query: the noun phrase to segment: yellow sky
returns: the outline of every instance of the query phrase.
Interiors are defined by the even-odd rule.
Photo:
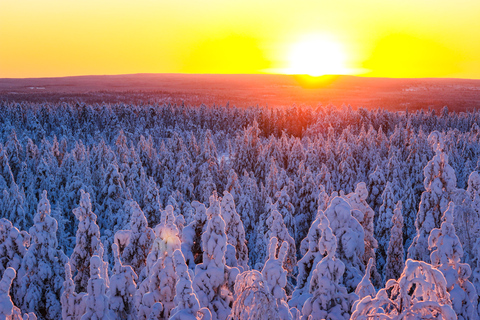
[[[252,73],[281,72],[292,64],[290,53],[304,37],[326,37],[342,48],[345,58],[343,62],[350,73],[369,76],[396,77],[447,77],[480,78],[480,0],[334,0],[289,1],[279,0],[117,0],[0,0],[0,77],[40,77],[97,74],[152,73]],[[329,59],[320,54],[319,59]]]

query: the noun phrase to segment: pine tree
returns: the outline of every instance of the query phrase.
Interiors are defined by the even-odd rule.
[[[176,285],[176,292],[174,300],[175,302],[175,308],[171,310],[171,315],[170,320],[200,320],[199,314],[202,313],[203,315],[202,319],[211,319],[211,311],[207,308],[200,308],[200,304],[192,287],[192,281],[184,258],[180,250],[176,250],[173,255],[174,259],[174,266],[177,280]]]
[[[220,214],[220,205],[217,199],[213,199],[210,206],[207,211],[208,219],[207,227],[202,236],[203,262],[195,267],[195,276],[193,282],[193,286],[202,307],[207,307],[212,313],[212,319],[220,319],[225,320],[230,313],[233,300],[233,287],[235,279],[239,272],[238,268],[232,268],[225,265],[225,254],[227,243],[227,236],[225,233],[225,223]]]
[[[136,289],[136,280],[139,279],[131,266],[124,266],[120,260],[118,247],[115,243],[111,245],[115,260],[114,273],[109,282],[110,283],[108,296],[109,302],[109,308],[116,319],[136,319],[136,311],[133,299]]]
[[[374,236],[374,212],[367,202],[368,193],[365,182],[361,182],[356,185],[355,192],[348,194],[346,197],[353,210],[352,215],[354,214],[355,210],[359,210],[361,213],[357,219],[360,223],[364,231],[364,236],[365,250],[363,258],[364,267],[366,267],[370,259],[376,260],[375,251],[378,247],[378,243]],[[381,278],[376,268],[373,268],[373,279],[375,283],[380,284],[381,282]]]
[[[146,264],[146,260],[155,239],[154,231],[148,226],[147,220],[143,212],[135,201],[129,201],[126,205],[130,206],[131,217],[130,224],[131,232],[127,246],[123,249],[122,257],[123,263],[132,267],[136,274],[140,274]]]
[[[108,298],[106,294],[107,288],[106,279],[102,278],[101,273],[102,273],[103,261],[99,256],[95,255],[90,258],[90,279],[88,280],[87,293],[84,297],[86,308],[85,312],[81,318],[81,320],[101,320],[99,319],[107,320],[115,318],[109,311],[108,306]]]
[[[316,265],[312,273],[309,291],[311,297],[307,299],[302,308],[302,320],[308,320],[310,316],[313,319],[349,319],[353,302],[358,298],[355,293],[348,294],[346,289],[342,284],[342,277],[345,270],[345,264],[334,256],[337,248],[337,239],[328,225],[322,234],[322,237],[319,242],[320,252],[326,252],[326,256]]]
[[[75,290],[75,285],[72,277],[70,263],[65,264],[65,280],[63,284],[63,290],[61,298],[62,312],[62,320],[79,320],[86,310],[86,306],[83,298],[86,294],[86,292],[76,293]]]
[[[387,253],[389,246],[390,236],[390,232],[392,229],[392,218],[394,213],[395,205],[395,195],[394,197],[392,186],[390,182],[387,182],[385,189],[382,194],[382,204],[380,208],[375,231],[375,236],[378,241],[379,246],[377,252],[377,268],[383,275],[383,271],[386,265]],[[403,266],[399,269],[403,271]]]
[[[408,259],[405,264],[405,267],[401,276],[398,280],[391,279],[387,282],[386,287],[381,289],[374,298],[367,296],[358,302],[355,309],[352,314],[351,320],[356,320],[368,318],[377,319],[391,319],[398,320],[406,318],[416,320],[433,318],[449,320],[458,319],[452,307],[450,296],[447,291],[445,278],[441,272],[426,262]]]
[[[9,220],[2,218],[0,221],[0,278],[7,268],[11,267],[18,271],[20,267],[23,259],[27,251],[27,249],[30,243],[30,235],[25,231],[20,231],[15,227],[12,224]]]
[[[160,215],[162,208],[160,202],[160,198],[159,191],[157,185],[151,176],[148,180],[146,192],[144,196],[143,202],[144,204],[143,211],[147,219],[148,225],[154,227],[160,222]]]
[[[81,196],[79,206],[72,211],[74,213],[79,222],[76,237],[76,244],[72,254],[69,260],[71,268],[72,274],[75,274],[74,280],[75,282],[75,292],[86,292],[88,281],[90,277],[90,258],[94,255],[103,256],[104,250],[103,245],[100,239],[100,232],[96,220],[97,216],[92,211],[92,207],[89,194],[81,190]],[[105,274],[106,270],[103,271]]]
[[[390,239],[388,247],[386,264],[385,265],[385,281],[391,279],[395,280],[399,278],[401,274],[404,267],[404,259],[403,236],[402,230],[403,226],[402,203],[400,200],[396,205],[391,221],[392,225],[390,232]]]
[[[221,203],[221,215],[225,223],[226,227],[225,231],[227,235],[227,243],[231,245],[235,248],[236,254],[236,258],[239,264],[243,270],[248,270],[248,249],[246,245],[245,232],[243,224],[235,208],[235,204],[233,196],[227,191],[225,191]]]
[[[13,280],[16,276],[15,269],[9,267],[4,272],[0,281],[0,319],[11,320],[22,320],[21,312],[19,308],[15,306],[10,296],[10,291]],[[26,319],[30,319],[27,315]],[[31,319],[33,320],[34,315]]]
[[[363,260],[365,250],[364,237],[364,232],[362,227],[358,221],[352,215],[351,207],[346,200],[340,197],[334,197],[325,211],[325,215],[330,222],[330,226],[337,240],[337,253],[338,259],[342,261],[345,267],[345,273],[342,272],[343,278],[341,283],[345,285],[350,293],[354,290],[363,277],[365,267]]]
[[[291,315],[286,301],[287,297],[285,289],[287,285],[287,277],[288,271],[283,267],[288,251],[289,244],[284,241],[281,245],[277,256],[278,239],[274,236],[270,238],[268,250],[268,258],[262,270],[262,274],[267,286],[270,295],[272,295],[276,302],[276,307],[279,313],[278,319],[291,319]]]
[[[289,305],[301,309],[306,300],[311,296],[309,291],[312,272],[317,264],[323,258],[323,254],[320,250],[318,243],[323,234],[327,231],[328,221],[323,211],[319,210],[317,214],[317,217],[312,224],[306,238],[302,242],[302,246],[303,250],[306,250],[302,258],[298,262],[298,269],[297,284],[295,290],[293,291],[291,300],[289,301]],[[331,229],[329,229],[331,233]]]
[[[442,214],[446,209],[452,193],[456,187],[456,177],[453,169],[448,163],[448,157],[444,151],[444,146],[443,137],[439,132],[435,131],[429,135],[428,140],[435,150],[435,156],[428,163],[424,170],[425,177],[424,182],[425,191],[422,194],[421,200],[415,223],[417,233],[408,251],[408,258],[430,262],[428,247],[428,237],[432,229],[440,227]]]
[[[50,216],[51,208],[45,190],[38,205],[37,212],[34,217],[34,225],[30,228],[30,232],[33,242],[28,249],[25,255],[18,273],[18,277],[19,287],[16,294],[16,303],[20,306],[23,311],[34,312],[41,319],[57,319],[61,318],[61,308],[60,299],[62,286],[64,277],[64,266],[69,260],[62,251],[57,249],[57,240],[56,236],[57,226],[56,220]]]
[[[477,311],[477,305],[478,297],[475,289],[471,282],[468,280],[472,272],[469,264],[459,262],[463,255],[463,250],[453,224],[455,205],[451,201],[448,208],[443,214],[441,227],[432,230],[428,239],[429,249],[433,250],[430,255],[433,266],[440,270],[445,277],[447,290],[450,294],[452,302],[452,306],[459,319],[479,319]]]
[[[262,245],[257,245],[257,250],[264,252],[267,252],[266,247],[267,244],[272,237],[278,238],[279,243],[283,243],[284,241],[288,243],[288,250],[287,255],[284,261],[283,267],[288,271],[289,275],[293,275],[294,268],[297,264],[295,243],[292,237],[289,233],[286,227],[283,219],[280,213],[275,209],[275,208],[271,210],[270,214],[266,220],[265,223],[266,230],[262,232],[264,236]],[[277,253],[280,248],[281,247],[277,246]]]
[[[232,312],[228,319],[231,320],[236,319],[240,320],[259,319],[281,319],[273,295],[269,292],[267,284],[261,273],[256,270],[244,272],[238,275],[235,284],[235,300],[232,308]]]

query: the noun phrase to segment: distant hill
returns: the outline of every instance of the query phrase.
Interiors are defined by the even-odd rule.
[[[355,108],[359,107],[374,108],[380,107],[393,110],[403,110],[407,107],[411,110],[430,107],[438,109],[446,105],[452,110],[460,111],[480,107],[480,80],[458,79],[414,79],[368,78],[349,76],[329,76],[315,77],[296,75],[273,75],[269,74],[253,75],[142,74],[126,75],[83,76],[52,78],[0,79],[0,100],[51,102],[74,101],[89,103],[169,103],[183,103],[197,105],[204,104],[208,105],[229,103],[236,106],[266,105],[274,107],[301,105],[317,106],[331,104],[338,106],[345,104]]]

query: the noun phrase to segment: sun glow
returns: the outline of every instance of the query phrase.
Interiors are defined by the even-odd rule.
[[[312,76],[333,75],[350,74],[353,72],[346,67],[346,55],[340,43],[326,36],[311,36],[303,39],[292,46],[288,57],[289,67],[284,70],[284,73],[291,74],[304,74]]]

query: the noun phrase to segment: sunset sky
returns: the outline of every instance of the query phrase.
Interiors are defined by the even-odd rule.
[[[386,77],[441,77],[480,78],[480,0],[362,0],[313,1],[255,0],[138,0],[134,1],[118,0],[62,0],[0,0],[0,77],[42,77],[97,74],[154,73],[306,73],[317,75],[334,73]]]

